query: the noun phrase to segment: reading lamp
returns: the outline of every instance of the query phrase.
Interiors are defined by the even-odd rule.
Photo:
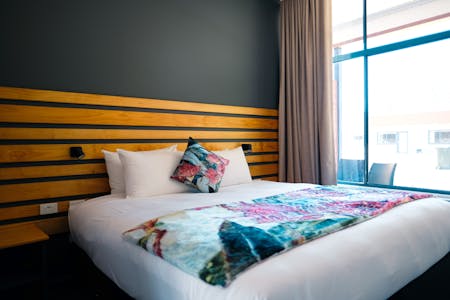
[[[252,152],[252,144],[242,144],[241,146],[244,152],[244,153],[248,153]]]
[[[76,158],[80,160],[84,158],[85,157],[85,153],[83,152],[82,147],[70,147],[70,156],[74,158]]]

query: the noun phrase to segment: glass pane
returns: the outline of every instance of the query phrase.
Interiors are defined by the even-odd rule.
[[[350,53],[355,51],[359,51],[363,49],[363,43],[362,39],[363,35],[363,27],[362,23],[363,11],[363,0],[333,0],[332,10],[333,30],[333,47],[335,50],[335,54],[341,54]]]
[[[374,163],[397,163],[393,185],[400,186],[435,189],[440,190],[450,190],[450,89],[448,73],[450,66],[450,39],[369,57],[369,167]]]
[[[450,29],[450,0],[367,0],[367,47],[370,48],[382,45],[445,31]]]
[[[338,173],[338,180],[357,182],[364,182],[364,93],[363,58],[358,58],[334,64],[335,92],[338,105],[338,118],[339,122],[338,127],[339,152]]]

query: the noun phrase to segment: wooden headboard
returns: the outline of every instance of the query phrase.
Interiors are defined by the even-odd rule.
[[[67,231],[67,212],[70,201],[89,198],[109,193],[108,179],[101,149],[114,151],[118,148],[133,150],[147,150],[161,148],[177,143],[179,150],[184,150],[187,139],[190,135],[210,150],[230,149],[244,144],[252,144],[252,152],[246,156],[253,177],[277,181],[278,166],[277,111],[273,109],[243,107],[162,100],[76,93],[5,87],[0,88],[0,226],[15,223],[33,222],[49,234]],[[86,156],[82,160],[72,159],[68,153],[71,146],[81,146]],[[57,203],[58,213],[40,215],[40,204]]]

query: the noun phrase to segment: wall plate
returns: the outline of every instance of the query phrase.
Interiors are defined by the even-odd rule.
[[[40,205],[40,215],[51,214],[57,213],[58,211],[58,207],[57,203],[45,203]]]

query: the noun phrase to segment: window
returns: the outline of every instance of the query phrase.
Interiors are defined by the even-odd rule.
[[[333,0],[333,68],[335,99],[338,109],[338,131],[339,181],[367,184],[368,171],[373,163],[397,163],[393,186],[450,193],[448,182],[450,182],[450,86],[448,82],[448,72],[450,63],[450,0]],[[360,174],[364,176],[349,176],[349,174]]]
[[[397,141],[398,133],[379,133],[378,136],[378,144],[381,145],[396,145],[397,143]]]
[[[378,133],[377,145],[391,145],[395,146],[397,153],[406,153],[408,150],[408,133],[406,132],[392,132],[388,133]]]
[[[432,144],[450,144],[450,130],[437,131],[433,130],[435,131],[430,131],[429,138],[429,143]]]

